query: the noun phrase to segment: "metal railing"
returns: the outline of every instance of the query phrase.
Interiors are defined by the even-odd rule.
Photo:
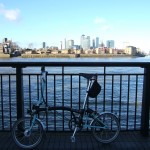
[[[150,63],[142,62],[96,62],[28,62],[0,62],[0,131],[7,130],[11,130],[11,127],[15,120],[22,117],[26,114],[26,109],[31,107],[33,102],[39,98],[40,94],[40,85],[39,81],[40,75],[40,67],[45,66],[48,71],[45,97],[48,104],[53,106],[57,105],[68,106],[75,108],[81,109],[84,96],[86,91],[87,81],[78,75],[82,72],[87,73],[93,73],[93,72],[98,74],[98,81],[102,87],[102,91],[96,98],[92,99],[90,97],[86,107],[91,107],[96,110],[100,112],[107,111],[115,113],[119,116],[120,120],[121,130],[141,130],[141,132],[144,136],[148,136],[150,127],[149,125],[150,101],[149,103],[150,95]],[[67,127],[62,122],[57,123],[55,115],[51,121],[48,114],[46,116],[45,124],[48,130],[53,130],[55,131],[60,130],[65,131]]]

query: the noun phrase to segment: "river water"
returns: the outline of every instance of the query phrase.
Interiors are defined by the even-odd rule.
[[[150,62],[150,56],[145,56],[147,57],[113,57],[95,58],[23,58],[19,57],[7,58],[0,58],[0,62]],[[108,68],[110,69],[105,71],[112,71],[117,73],[118,72],[127,72],[127,70],[126,70],[127,68],[129,72],[133,72],[134,74],[134,69],[129,67],[124,69],[125,68],[119,67],[115,68]],[[39,72],[39,69],[31,67],[32,68],[25,68],[24,71],[30,72],[31,70],[31,74],[33,72]],[[73,68],[74,70],[74,72],[87,72],[87,68],[86,66],[85,71],[83,67],[82,68],[78,67],[77,69]],[[5,72],[6,69],[6,73],[9,69],[9,72],[13,72],[13,69],[15,72],[15,69],[9,68],[2,68],[4,69],[0,69],[0,72]],[[94,72],[92,71],[99,73],[96,71],[101,71],[93,68],[92,69],[88,69],[88,72]],[[57,73],[58,73],[60,69],[55,67],[55,70],[51,70],[54,71]],[[69,66],[68,69],[66,67],[66,72],[69,71],[71,72],[72,70]],[[140,72],[143,71],[142,69],[138,68]]]
[[[23,58],[19,57],[7,58],[0,58],[0,62],[17,62],[15,61],[22,62],[29,62],[27,61],[36,62],[40,62],[42,61],[47,62],[51,62],[56,61],[54,62],[59,62],[63,61],[62,62],[66,61],[73,62],[77,61],[86,62],[93,62],[91,61],[98,62],[150,62],[150,56],[145,56],[147,57],[106,57],[102,58],[104,57],[98,58],[80,58],[82,57],[76,58]]]
[[[140,121],[141,107],[143,84],[143,76],[138,76],[138,89],[136,84],[137,76],[120,76],[106,76],[106,83],[104,83],[104,76],[99,76],[98,79],[102,87],[102,90],[98,97],[99,101],[97,103],[97,111],[104,111],[102,110],[110,111],[117,112],[121,120],[121,124],[122,128],[127,129],[140,128]],[[48,103],[51,105],[57,104],[63,103],[59,100],[63,97],[63,101],[64,105],[75,107],[79,107],[79,80],[78,76],[72,76],[72,89],[70,89],[70,84],[71,80],[70,76],[64,76],[64,85],[63,89],[64,93],[62,93],[62,76],[56,76],[55,81],[56,87],[54,87],[54,76],[48,76],[48,88],[47,86],[48,91],[47,95],[48,99]],[[15,77],[12,77],[11,82],[11,86],[12,87],[8,86],[8,80],[7,82],[8,77],[4,78],[0,80],[2,82],[1,87],[5,90],[0,89],[4,94],[0,93],[0,129],[5,128],[10,128],[11,123],[9,123],[11,117],[16,119],[16,114],[15,112],[16,108],[16,104],[15,85],[16,81]],[[150,57],[149,56],[145,57],[119,57],[97,58],[21,58],[17,57],[6,59],[0,58],[0,62],[42,62],[102,62],[150,62]],[[30,102],[34,101],[38,96],[37,87],[37,81],[36,76],[31,76],[31,82],[29,87],[29,77],[24,77],[24,97],[26,109],[30,104],[29,100]],[[95,73],[102,74],[104,70],[103,71],[103,67],[77,67],[73,68],[69,67],[64,68],[64,73],[72,73],[76,74],[81,73]],[[139,73],[143,73],[143,68],[137,67],[125,67],[127,68],[119,67],[108,67],[105,72],[110,74]],[[40,67],[28,67],[23,69],[23,73],[40,73]],[[0,74],[7,73],[14,73],[16,69],[9,67],[0,67]],[[49,67],[45,69],[50,73],[57,74],[61,73],[61,67]],[[82,82],[82,91],[85,91],[86,83],[84,79]],[[95,103],[92,99],[89,103],[90,106],[94,108],[95,107]],[[11,87],[11,99],[8,94]],[[72,97],[73,104],[70,101],[70,97]],[[2,115],[4,115],[6,119],[2,119]],[[83,99],[84,97],[84,93],[80,98]],[[54,92],[57,95],[54,99]],[[110,106],[113,102],[113,108]],[[127,104],[131,104],[128,107]],[[113,81],[113,86],[111,85]]]

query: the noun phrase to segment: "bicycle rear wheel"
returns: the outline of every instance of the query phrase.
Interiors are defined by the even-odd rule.
[[[35,147],[40,144],[41,140],[42,142],[43,132],[43,127],[41,123],[39,122],[41,121],[35,120],[34,126],[33,124],[32,130],[31,128],[30,130],[31,124],[32,119],[30,118],[22,118],[18,120],[17,120],[13,126],[12,129],[12,134],[14,142],[20,147],[22,148],[31,149]]]
[[[93,134],[96,139],[97,140],[102,143],[109,143],[113,141],[117,138],[120,131],[120,127],[118,118],[113,114],[111,113],[104,113],[100,115],[97,118],[96,117],[92,123],[92,126]]]

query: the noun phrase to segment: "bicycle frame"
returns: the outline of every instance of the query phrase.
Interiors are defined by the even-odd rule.
[[[71,137],[71,141],[75,143],[75,136],[76,132],[81,130],[84,128],[91,128],[94,136],[99,142],[108,143],[112,142],[118,135],[120,130],[119,121],[116,115],[112,113],[106,112],[104,112],[100,114],[94,110],[90,109],[91,108],[86,108],[88,97],[92,97],[92,98],[96,97],[99,93],[101,88],[98,84],[97,81],[97,75],[95,74],[78,74],[80,75],[88,80],[87,90],[83,104],[83,106],[81,110],[70,108],[72,107],[58,106],[48,106],[44,98],[47,78],[47,72],[45,71],[45,67],[42,67],[41,70],[41,83],[40,81],[41,86],[40,97],[37,102],[37,103],[32,106],[32,109],[27,111],[28,114],[30,114],[31,118],[21,118],[14,125],[12,131],[13,138],[17,145],[18,145],[23,148],[32,148],[38,145],[42,139],[43,133],[43,128],[45,131],[45,126],[39,118],[39,113],[42,112],[48,113],[46,112],[54,113],[54,117],[55,116],[63,118],[63,121],[68,121],[68,125],[69,129],[73,131],[73,133]],[[27,144],[25,139],[24,143],[24,137],[29,139],[30,142],[30,138],[34,141],[32,142]],[[35,126],[37,130],[37,133],[38,134],[34,134],[35,130],[33,130],[33,134],[32,135],[32,130]],[[21,141],[19,136],[18,136],[18,132],[19,133],[23,136]],[[67,112],[71,113],[66,116],[64,116],[64,112]],[[22,130],[18,130],[19,125],[21,125],[22,126]],[[25,123],[26,119],[27,119],[27,127],[24,127]],[[111,130],[115,132],[111,132],[108,130]],[[103,137],[104,133],[105,135],[104,140]],[[112,124],[114,120],[114,125],[112,125]],[[100,135],[99,132],[103,132]],[[44,106],[43,108],[43,104],[44,102]],[[29,120],[29,124],[28,126],[28,122]],[[58,111],[60,110],[61,112]],[[109,134],[110,136],[107,135]]]
[[[39,100],[38,100],[36,105],[33,106],[31,111],[34,111],[32,112],[29,111],[29,113],[33,115],[33,119],[32,121],[31,128],[30,128],[31,130],[33,126],[36,119],[38,119],[38,115],[37,114],[42,111],[48,111],[55,110],[65,110],[70,111],[73,116],[73,117],[75,121],[76,126],[78,126],[76,121],[77,120],[75,119],[80,117],[83,123],[84,123],[83,128],[91,128],[94,126],[91,126],[92,122],[92,120],[90,124],[88,123],[90,119],[94,120],[98,115],[92,116],[95,118],[89,117],[86,113],[86,109],[85,109],[88,98],[88,92],[92,83],[92,80],[95,80],[96,77],[94,75],[94,78],[89,79],[88,82],[87,90],[83,104],[82,110],[80,111],[76,109],[73,109],[69,107],[66,107],[62,106],[64,107],[59,106],[53,107],[47,106],[45,101],[44,98],[44,93],[46,86],[47,75],[47,71],[45,71],[45,67],[42,67],[41,70],[41,92]],[[45,106],[44,108],[40,108],[40,107],[44,102]],[[59,113],[57,113],[57,111],[56,112],[56,115],[59,114],[60,117],[63,117],[63,115]],[[77,113],[78,114],[77,118],[74,113]],[[75,134],[76,130],[75,128],[73,136]],[[67,121],[70,119],[66,118]],[[82,122],[78,123],[78,124],[82,124],[80,123]],[[105,125],[103,124],[102,124],[103,126]],[[40,119],[39,121],[41,122]]]

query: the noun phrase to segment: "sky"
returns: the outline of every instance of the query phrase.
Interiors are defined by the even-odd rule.
[[[17,43],[20,47],[25,48],[29,47],[29,44],[33,48],[38,48],[42,47],[42,42],[46,42],[46,46],[57,46],[60,48],[61,40],[64,48],[65,37],[67,41],[68,40],[74,40],[75,45],[80,44],[80,38],[83,34],[91,37],[91,40],[99,36],[100,42],[106,43],[107,40],[115,40],[115,48],[123,48],[127,45],[134,46],[144,51],[150,51],[150,0],[102,0],[104,1],[98,0],[19,0],[0,0],[0,44],[4,38],[8,38],[10,40]]]

